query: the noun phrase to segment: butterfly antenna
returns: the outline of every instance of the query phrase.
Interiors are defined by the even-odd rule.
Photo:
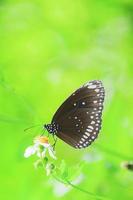
[[[42,126],[42,124],[37,124],[39,125],[36,125],[29,127],[23,130],[26,132],[28,130],[38,126]]]

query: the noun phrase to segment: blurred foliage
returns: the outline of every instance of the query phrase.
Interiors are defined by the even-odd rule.
[[[41,170],[35,171],[33,167],[34,157],[27,160],[23,158],[23,153],[25,149],[32,141],[33,135],[40,134],[41,129],[31,129],[26,135],[23,130],[31,125],[49,123],[56,110],[66,97],[81,85],[89,80],[98,79],[102,80],[106,89],[106,96],[102,130],[96,142],[91,146],[84,150],[76,150],[61,141],[57,141],[56,150],[58,159],[57,165],[63,158],[69,167],[78,166],[82,161],[86,163],[82,170],[81,175],[75,184],[91,192],[114,199],[129,200],[133,199],[133,173],[120,167],[120,163],[124,160],[119,154],[121,154],[125,157],[132,157],[133,151],[133,129],[132,125],[133,119],[133,81],[132,42],[133,28],[132,24],[133,20],[133,5],[131,0],[105,0],[99,1],[93,0],[77,0],[69,1],[59,0],[55,1],[51,0],[31,0],[27,1],[21,0],[0,0],[0,108],[1,156],[1,186],[1,199],[37,200],[41,200],[45,198],[52,200],[60,199],[64,200],[73,199],[89,200],[87,195],[70,187],[67,187],[55,180],[49,178],[43,174]],[[109,151],[102,149],[98,145],[102,146]],[[111,155],[110,151],[117,152]]]

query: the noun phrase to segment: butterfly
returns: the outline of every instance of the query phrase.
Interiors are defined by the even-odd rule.
[[[88,82],[78,89],[70,96],[66,99],[64,103],[60,106],[54,115],[50,124],[48,124],[44,125],[44,127],[50,134],[55,135],[62,140],[71,146],[78,149],[87,147],[96,139],[101,128],[102,118],[101,120],[102,115],[103,105],[105,95],[105,91],[102,82],[99,80],[95,80]]]

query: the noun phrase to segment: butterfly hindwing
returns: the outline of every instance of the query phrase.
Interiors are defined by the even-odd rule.
[[[54,123],[58,125],[58,130],[56,134],[58,137],[70,145],[76,148],[84,148],[90,145],[96,138],[101,128],[101,117],[103,108],[104,94],[104,89],[101,81],[92,81],[87,83],[73,93],[59,108],[55,114],[52,120],[52,123]]]

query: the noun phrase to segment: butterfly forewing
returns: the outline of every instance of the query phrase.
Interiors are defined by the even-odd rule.
[[[70,145],[76,148],[84,148],[90,145],[96,138],[101,128],[101,117],[103,108],[104,94],[104,89],[101,81],[92,81],[87,83],[73,93],[59,108],[55,114],[52,120],[52,123],[54,123],[58,126],[58,130],[56,134],[58,137]]]

